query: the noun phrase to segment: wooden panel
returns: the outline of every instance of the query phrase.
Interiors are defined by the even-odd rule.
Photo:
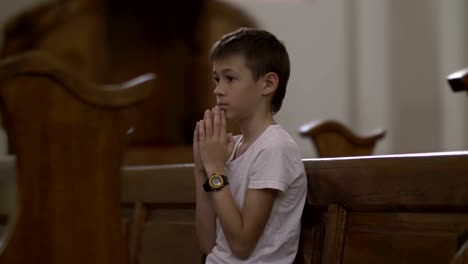
[[[332,204],[328,206],[326,229],[324,245],[322,263],[331,263],[329,264],[337,263],[335,264],[341,263],[343,246],[345,233],[346,217],[347,212],[344,208],[336,204]]]
[[[199,249],[195,225],[195,213],[194,208],[189,209],[175,208],[155,208],[152,213],[145,226],[145,231],[142,240],[142,250],[139,257],[140,263],[145,264],[155,263],[156,259],[160,263],[201,263],[202,255]]]
[[[191,144],[186,146],[173,146],[143,147],[133,147],[127,151],[124,161],[124,164],[128,166],[146,165],[150,164],[154,165],[169,164],[174,164],[189,163],[193,162],[193,148]]]
[[[145,166],[128,166],[122,168],[122,185],[125,186],[122,196],[123,203],[132,203],[136,201],[153,204],[171,204],[188,205],[193,206],[195,202],[195,193],[193,173],[194,164],[181,164],[177,165]]]
[[[202,255],[199,249],[195,223],[195,191],[193,173],[193,164],[180,164],[178,165],[144,166],[127,166],[122,169],[122,176],[123,186],[122,201],[127,207],[133,204],[142,204],[148,209],[148,215],[143,222],[141,229],[133,228],[131,236],[135,238],[132,243],[140,242],[136,249],[129,250],[135,255],[135,263],[152,263],[156,260],[162,263],[201,263]],[[136,216],[139,211],[133,211],[133,222],[143,220]]]
[[[326,206],[334,203],[343,205],[347,207],[354,206],[356,211],[360,206],[364,210],[384,210],[378,206],[385,206],[389,211],[391,206],[395,210],[423,210],[426,205],[432,208],[439,206],[444,210],[455,209],[468,210],[468,152],[450,152],[404,155],[373,156],[346,158],[311,159],[305,160],[306,171],[309,177],[309,198],[311,203],[320,206]]]
[[[458,241],[461,235],[468,230],[468,214],[412,213],[372,213],[358,212],[356,213],[349,213],[346,228],[343,263],[380,263],[383,261],[382,256],[385,256],[385,263],[448,263],[456,252]]]
[[[301,224],[301,234],[298,252],[294,263],[299,264],[317,264],[321,263],[322,253],[324,241],[326,220],[326,214],[317,210],[310,205],[306,204],[303,214]]]
[[[135,202],[134,212],[131,221],[131,228],[130,233],[127,239],[128,240],[130,256],[130,263],[138,263],[138,256],[140,253],[142,245],[142,238],[144,233],[145,223],[148,217],[148,207],[140,202]]]

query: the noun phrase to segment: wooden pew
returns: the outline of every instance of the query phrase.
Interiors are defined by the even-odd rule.
[[[0,242],[0,263],[16,264],[45,263],[49,264],[76,263],[125,264],[128,259],[120,218],[120,169],[134,120],[137,116],[141,103],[151,92],[155,76],[151,74],[140,76],[126,83],[117,85],[99,85],[88,82],[73,74],[71,69],[44,53],[30,52],[0,61],[0,99],[5,129],[8,135],[10,151],[16,155],[17,203],[14,212],[10,215],[8,228]]]
[[[309,178],[310,204],[316,208],[322,208],[327,211],[325,224],[326,228],[322,256],[322,263],[448,263],[468,230],[468,152],[457,152],[453,153],[437,153],[349,158],[314,160],[306,161],[306,167]]]
[[[468,222],[468,152],[445,152],[437,153],[304,160],[308,176],[309,192],[307,204],[304,211],[299,252],[295,263],[448,263],[453,259],[454,263],[466,263]],[[128,166],[122,168],[122,217],[124,221],[131,263],[200,263],[202,256],[198,249],[195,231],[193,165],[188,164],[161,166]]]
[[[445,152],[437,153],[318,159],[304,160],[309,182],[308,202],[304,212],[300,248],[296,263],[449,263],[464,240],[468,231],[468,152]],[[202,258],[197,248],[194,220],[194,185],[191,164],[168,166],[131,166],[122,168],[124,217],[128,220],[132,263],[150,263],[156,259],[164,263],[197,263]]]

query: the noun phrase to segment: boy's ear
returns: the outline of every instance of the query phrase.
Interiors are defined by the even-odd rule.
[[[273,72],[268,72],[264,77],[265,84],[263,89],[262,92],[263,95],[268,95],[274,93],[278,87],[279,79],[277,74]]]

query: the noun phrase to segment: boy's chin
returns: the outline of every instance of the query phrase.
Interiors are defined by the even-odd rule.
[[[237,120],[236,116],[232,114],[228,113],[226,113],[226,120],[228,121],[232,121],[236,122]]]
[[[233,119],[232,113],[225,110],[224,109],[226,120],[230,120],[229,121]]]

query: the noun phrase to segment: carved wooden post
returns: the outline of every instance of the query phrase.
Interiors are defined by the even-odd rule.
[[[128,263],[128,253],[122,230],[120,209],[121,193],[120,168],[134,117],[141,101],[149,96],[154,78],[152,74],[142,76],[121,85],[101,86],[90,84],[72,74],[72,69],[68,69],[41,53],[28,53],[4,60],[0,64],[0,92],[4,122],[9,139],[10,150],[16,154],[18,191],[16,215],[12,218],[4,245],[0,249],[0,263],[19,264],[27,263],[70,264],[94,263],[105,264]]]
[[[460,70],[451,74],[447,77],[447,80],[450,86],[454,92],[464,91],[468,91],[468,67],[464,69]]]
[[[319,157],[324,157],[361,156],[372,155],[376,144],[385,136],[385,131],[382,129],[378,129],[371,131],[365,135],[358,135],[343,124],[339,122],[331,120],[317,120],[305,124],[300,127],[299,130],[300,135],[311,140],[316,150]]]

